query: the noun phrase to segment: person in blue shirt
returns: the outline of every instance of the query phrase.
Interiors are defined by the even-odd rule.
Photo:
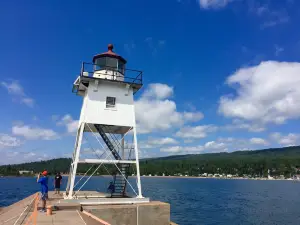
[[[110,182],[108,189],[107,189],[110,194],[113,194],[115,191],[115,186],[113,182]]]
[[[48,198],[48,179],[47,175],[48,175],[47,171],[43,171],[42,173],[38,175],[37,182],[41,184],[41,194],[42,206],[42,210],[41,208],[40,212],[46,212],[46,201]]]

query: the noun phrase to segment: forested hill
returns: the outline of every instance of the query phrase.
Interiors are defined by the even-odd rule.
[[[140,161],[141,174],[172,175],[181,174],[196,175],[204,173],[232,174],[236,174],[240,176],[246,174],[252,176],[266,176],[268,169],[270,170],[272,175],[284,175],[288,177],[298,173],[298,168],[300,168],[300,146],[290,147],[251,151],[240,151],[229,153],[197,154],[193,155],[177,155],[168,157],[144,159]],[[71,159],[65,158],[59,158],[46,161],[35,162],[13,165],[0,166],[0,175],[17,175],[19,170],[31,170],[35,172],[39,172],[46,169],[51,173],[58,171],[64,173],[68,173]],[[89,165],[80,165],[78,169],[78,173],[84,173],[92,165],[88,164]],[[107,171],[102,167],[97,174],[107,174]],[[108,171],[113,172],[113,168],[107,167]],[[136,172],[132,169],[131,173]]]

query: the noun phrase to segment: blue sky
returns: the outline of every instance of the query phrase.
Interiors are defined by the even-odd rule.
[[[154,157],[175,154],[218,152],[286,146],[299,144],[300,87],[300,33],[298,26],[300,19],[300,3],[294,0],[271,1],[265,0],[168,0],[162,1],[28,1],[4,1],[0,3],[0,26],[1,30],[0,47],[0,96],[1,106],[0,140],[1,164],[68,156],[72,152],[75,138],[74,133],[83,99],[71,93],[72,83],[79,74],[82,61],[90,62],[95,54],[106,51],[108,43],[114,43],[114,50],[128,60],[127,67],[144,71],[144,87],[136,96],[136,107],[139,130],[139,144],[142,157]]]

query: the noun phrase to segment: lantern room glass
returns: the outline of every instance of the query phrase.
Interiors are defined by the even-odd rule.
[[[94,71],[106,69],[107,70],[112,70],[117,71],[123,74],[124,74],[125,70],[125,63],[122,61],[116,58],[108,57],[100,57],[102,58],[97,58],[95,61],[94,67]]]

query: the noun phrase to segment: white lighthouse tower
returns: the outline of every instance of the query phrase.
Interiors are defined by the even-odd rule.
[[[75,81],[73,85],[73,92],[83,97],[83,101],[73,155],[67,187],[65,195],[65,199],[78,199],[78,193],[94,174],[98,171],[100,167],[104,167],[108,171],[106,166],[110,163],[109,168],[112,172],[113,191],[108,195],[91,200],[97,203],[113,201],[123,203],[148,202],[150,199],[142,197],[139,163],[139,155],[137,143],[137,136],[134,105],[134,95],[142,86],[142,72],[137,70],[132,70],[126,69],[126,60],[121,56],[113,52],[113,45],[109,43],[107,52],[93,56],[93,63],[82,63],[82,68],[80,74]],[[82,146],[84,134],[87,134],[94,137],[99,147],[95,152],[96,158],[82,158],[83,152]],[[93,170],[86,172],[91,176],[86,179],[76,179],[77,170],[79,164],[87,164],[96,165]],[[129,181],[128,176],[129,171],[136,174],[136,183],[132,185]],[[132,189],[133,196],[129,196],[126,189]],[[81,201],[90,201],[85,198]]]

